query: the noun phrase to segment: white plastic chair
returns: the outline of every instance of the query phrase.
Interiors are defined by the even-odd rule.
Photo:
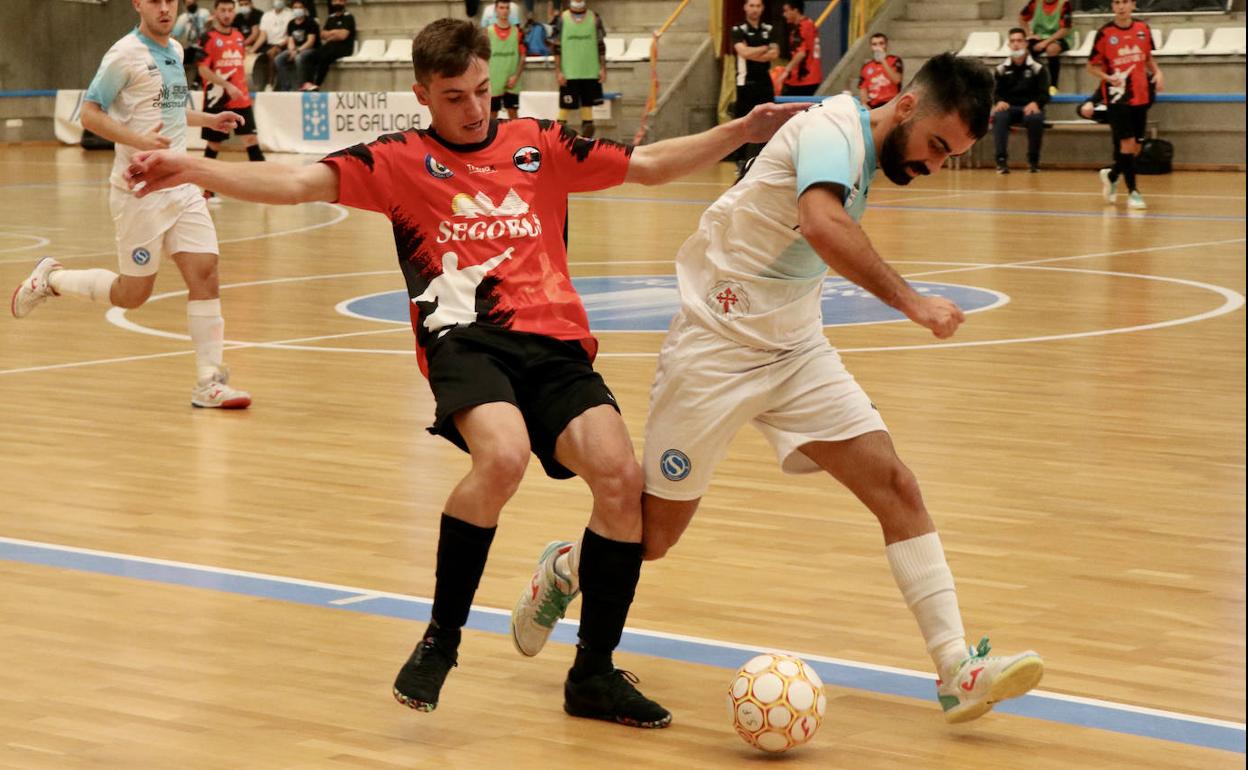
[[[1072,34],[1077,42],[1072,42],[1072,46],[1068,51],[1064,52],[1063,56],[1072,57],[1081,57],[1085,58],[1090,56],[1093,45],[1096,37],[1095,32],[1091,32],[1083,33],[1076,29]]]
[[[638,37],[631,39],[625,52],[619,57],[618,61],[629,61],[636,62],[649,60],[652,37]]]
[[[383,59],[386,49],[386,41],[382,39],[370,39],[362,42],[357,52],[350,56],[342,58],[340,61],[345,62],[362,62],[377,61]]]
[[[625,54],[626,48],[626,39],[619,37],[611,37],[609,36],[605,38],[605,55],[607,60],[612,61],[620,59]]]
[[[1157,49],[1154,53],[1161,56],[1182,55],[1192,55],[1205,46],[1205,35],[1203,29],[1195,28],[1181,28],[1172,30],[1161,48]]]
[[[967,57],[985,57],[995,55],[1002,46],[1001,35],[995,31],[978,31],[969,33],[966,43],[957,55]]]
[[[1162,47],[1163,37],[1162,32],[1159,28],[1151,27],[1152,35],[1153,51],[1155,52]]]
[[[387,61],[410,61],[412,54],[412,39],[408,38],[392,39],[389,43],[384,55],[383,59]]]
[[[1196,53],[1204,55],[1232,55],[1237,54],[1242,55],[1246,53],[1246,27],[1219,27],[1214,30],[1207,44]]]

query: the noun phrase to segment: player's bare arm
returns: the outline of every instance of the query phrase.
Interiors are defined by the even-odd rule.
[[[744,143],[764,143],[791,117],[809,108],[809,104],[799,103],[758,105],[746,116],[697,134],[665,140],[648,145],[637,146],[633,151],[625,181],[650,185],[662,184],[713,164]]]
[[[246,122],[239,114],[228,111],[217,113],[210,113],[194,110],[187,110],[187,124],[191,127],[207,127],[219,133],[229,133]]]
[[[165,151],[140,153],[134,156],[127,174],[128,184],[139,198],[156,191],[188,183],[198,185],[222,195],[242,200],[279,205],[318,201],[333,202],[339,198],[339,181],[337,173],[327,165],[318,163],[295,167],[276,163],[231,163],[190,156],[180,153]]]
[[[112,118],[96,103],[89,101],[84,101],[81,113],[81,122],[85,129],[112,142],[143,150],[158,150],[168,148],[171,144],[170,138],[161,134],[162,124],[158,123],[154,128],[146,132],[138,132],[128,128]]]
[[[836,185],[816,184],[807,189],[799,199],[799,228],[802,235],[825,263],[842,276],[870,292],[890,306],[902,312],[912,321],[931,330],[938,339],[951,337],[965,318],[956,303],[941,297],[926,297],[920,294],[875,251],[865,233],[845,210]]]

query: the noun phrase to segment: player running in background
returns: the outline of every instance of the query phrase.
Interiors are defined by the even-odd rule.
[[[432,114],[432,128],[387,135],[294,170],[269,164],[227,164],[164,151],[139,155],[131,166],[131,181],[153,190],[188,182],[203,184],[225,195],[271,204],[328,201],[385,214],[391,220],[400,268],[406,281],[420,368],[427,376],[437,404],[432,431],[470,453],[472,466],[447,499],[440,525],[432,621],[393,684],[396,699],[417,710],[436,708],[445,677],[457,663],[460,640],[504,505],[517,490],[532,452],[552,478],[583,477],[593,494],[593,507],[580,551],[580,582],[585,598],[576,657],[563,688],[567,713],[642,727],[665,727],[671,713],[636,690],[636,677],[615,668],[612,659],[632,601],[642,561],[641,472],[615,399],[592,364],[597,349],[584,306],[570,279],[562,234],[569,193],[601,189],[627,182],[658,184],[715,163],[742,143],[764,140],[805,105],[762,105],[748,116],[702,133],[638,147],[585,139],[549,120],[490,120],[490,45],[485,33],[469,20],[442,19],[425,27],[414,39],[415,94]]]
[[[228,111],[213,115],[188,109],[189,97],[180,44],[170,38],[178,5],[177,0],[130,0],[140,19],[139,27],[110,47],[85,95],[82,111],[83,127],[115,143],[115,160],[110,178],[110,209],[116,228],[120,275],[105,269],[67,269],[50,257],[42,259],[12,295],[10,312],[19,319],[53,296],[69,295],[128,309],[139,307],[150,297],[163,256],[169,255],[180,270],[188,288],[187,310],[189,333],[194,346],[197,377],[191,400],[196,407],[246,408],[251,402],[250,395],[229,385],[229,373],[223,363],[224,326],[219,295],[218,246],[215,229],[200,190],[189,184],[182,184],[141,199],[129,191],[124,174],[136,151],[167,148],[178,156],[185,156],[187,126],[205,126],[225,135],[244,121],[238,114]]]
[[[1087,70],[1101,81],[1100,89],[1103,103],[1107,105],[1112,135],[1114,165],[1099,172],[1104,199],[1111,204],[1116,200],[1118,179],[1124,179],[1128,190],[1128,208],[1145,209],[1147,205],[1136,186],[1136,160],[1147,129],[1147,114],[1156,93],[1164,90],[1163,76],[1152,53],[1151,30],[1147,24],[1132,17],[1135,7],[1135,0],[1112,0],[1113,19],[1098,30],[1087,65]]]
[[[1007,657],[990,657],[987,637],[968,652],[951,570],[913,474],[898,458],[882,418],[824,335],[820,307],[824,279],[830,267],[943,339],[952,335],[964,319],[959,307],[945,298],[920,294],[877,254],[858,223],[866,207],[869,186],[878,166],[895,185],[937,172],[949,156],[965,152],[987,131],[993,88],[993,74],[981,63],[944,53],[928,61],[905,91],[882,108],[870,112],[849,94],[828,99],[780,129],[744,176],[703,214],[698,231],[681,246],[676,265],[682,304],[661,349],[648,415],[643,466],[645,481],[643,541],[646,559],[662,558],[687,528],[719,462],[741,426],[751,422],[772,443],[783,471],[790,473],[826,472],[851,490],[876,515],[884,534],[886,557],[903,598],[915,616],[940,679],[936,693],[948,722],[966,722],[988,712],[997,701],[1021,695],[1039,683],[1044,663],[1033,651]],[[539,604],[522,599],[512,616],[521,652],[532,655],[541,649],[557,619]],[[533,578],[543,593],[574,596],[576,549],[563,563],[552,557]]]
[[[236,14],[235,0],[215,0],[211,25],[201,38],[200,45],[205,54],[198,68],[204,87],[204,111],[213,115],[230,110],[243,118],[243,124],[235,129],[234,133],[242,138],[250,161],[264,161],[265,157],[258,143],[252,98],[249,93],[245,69],[246,46],[243,33],[233,25]],[[208,158],[216,158],[224,141],[228,138],[228,134],[204,126],[201,137],[208,143],[203,155]],[[205,197],[216,202],[212,192],[204,192]]]

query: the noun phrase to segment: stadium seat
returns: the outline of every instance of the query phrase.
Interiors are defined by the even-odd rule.
[[[1195,28],[1180,28],[1171,30],[1163,46],[1157,49],[1155,53],[1160,56],[1177,55],[1192,55],[1205,46],[1205,35],[1203,29]]]
[[[978,57],[995,55],[1002,46],[1001,35],[995,31],[978,31],[969,33],[965,46],[956,55],[961,56],[973,56]]]
[[[1095,32],[1090,31],[1086,33],[1081,33],[1075,30],[1074,34],[1078,39],[1078,44],[1073,44],[1070,50],[1067,51],[1062,55],[1070,57],[1089,57],[1096,37]]]
[[[1151,27],[1152,35],[1153,50],[1156,51],[1162,47],[1163,38],[1161,30],[1156,27]]]
[[[370,39],[362,42],[355,54],[341,59],[342,62],[363,62],[378,61],[383,59],[386,51],[386,41],[381,39]]]
[[[635,37],[630,41],[626,50],[618,60],[636,62],[649,60],[652,37]]]
[[[388,61],[410,61],[412,54],[412,38],[403,38],[401,39],[392,39],[389,43],[383,58]]]
[[[619,37],[611,37],[609,36],[605,38],[605,56],[608,61],[614,61],[619,59],[625,54],[626,46],[626,39]]]
[[[1221,27],[1214,29],[1208,43],[1197,52],[1204,55],[1232,55],[1237,54],[1242,55],[1246,53],[1246,27]]]

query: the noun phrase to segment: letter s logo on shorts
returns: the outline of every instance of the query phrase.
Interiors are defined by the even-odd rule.
[[[140,266],[143,266],[149,263],[151,259],[151,255],[149,251],[143,248],[136,248],[132,253],[132,259],[134,263]]]
[[[686,478],[691,470],[691,462],[686,454],[677,449],[669,449],[664,452],[659,461],[660,470],[664,477],[671,481],[680,481]]]

